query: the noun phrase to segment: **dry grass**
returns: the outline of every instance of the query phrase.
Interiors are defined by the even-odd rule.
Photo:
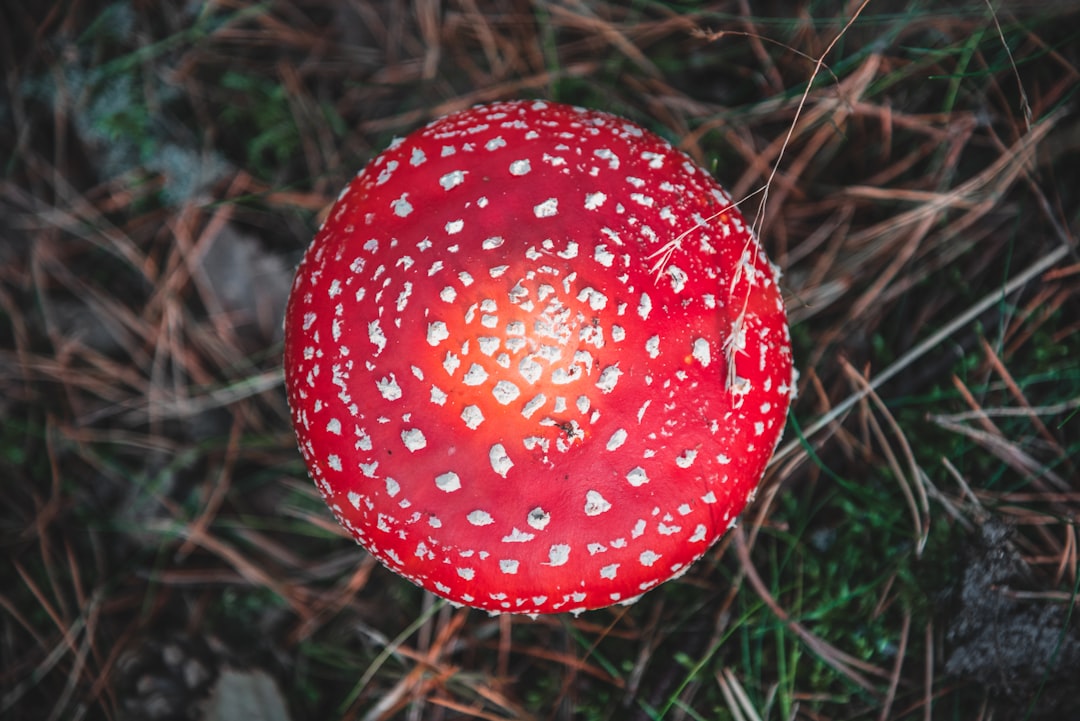
[[[652,3],[496,0],[241,3],[225,0],[192,11],[95,2],[0,10],[0,158],[0,464],[2,516],[0,580],[0,716],[7,718],[148,718],[147,703],[188,718],[209,686],[169,667],[168,645],[210,670],[225,665],[271,671],[297,719],[684,719],[999,718],[1052,699],[1055,672],[1034,686],[947,671],[958,642],[951,625],[957,580],[985,523],[1004,521],[1026,580],[1003,590],[1005,602],[1072,611],[1076,602],[1080,382],[1079,123],[1080,17],[1061,4],[963,2],[946,13],[903,3]],[[294,446],[281,385],[279,318],[293,265],[340,186],[393,136],[446,112],[490,99],[539,96],[611,110],[655,128],[713,171],[754,219],[770,255],[783,269],[802,382],[786,445],[744,522],[686,576],[632,607],[531,621],[448,608],[390,575],[345,539],[307,480]],[[1059,647],[1066,652],[1076,624],[1066,612]]]

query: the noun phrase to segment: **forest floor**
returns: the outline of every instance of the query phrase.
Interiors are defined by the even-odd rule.
[[[390,0],[157,3],[5,3],[0,15],[0,719],[421,719],[760,720],[1078,718],[1080,641],[1077,619],[1080,498],[1080,15],[1069,2],[757,2],[612,2],[528,0]],[[710,170],[741,204],[782,275],[801,383],[784,439],[761,490],[738,524],[690,572],[626,607],[532,619],[449,607],[382,568],[339,529],[308,478],[292,434],[281,374],[281,317],[295,266],[341,186],[393,139],[444,113],[495,99],[543,97],[614,112],[656,131]]]

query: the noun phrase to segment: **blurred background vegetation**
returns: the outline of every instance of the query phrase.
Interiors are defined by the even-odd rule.
[[[162,3],[74,1],[4,3],[0,20],[0,717],[18,719],[996,719],[1076,717],[1080,638],[1076,623],[1080,441],[1080,114],[1080,14],[1071,2],[1006,0],[824,2],[512,0],[287,0]],[[293,268],[338,189],[390,140],[443,113],[492,99],[542,97],[617,112],[655,130],[707,167],[739,199],[770,185],[744,205],[783,276],[802,382],[783,446],[758,497],[735,530],[685,576],[628,607],[534,620],[449,608],[378,566],[338,529],[307,478],[290,429],[280,374],[281,316]]]

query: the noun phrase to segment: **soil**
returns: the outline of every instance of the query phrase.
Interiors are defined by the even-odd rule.
[[[1068,604],[1057,600],[1032,600],[1017,597],[1017,591],[1041,591],[1030,569],[1021,559],[1011,541],[1012,529],[999,521],[991,520],[982,525],[980,538],[972,545],[955,593],[956,610],[947,629],[948,655],[945,669],[949,675],[983,685],[999,706],[994,718],[1053,719],[1080,718],[1080,631]]]

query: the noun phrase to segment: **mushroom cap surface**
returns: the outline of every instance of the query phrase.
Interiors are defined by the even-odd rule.
[[[339,522],[388,568],[442,597],[493,612],[548,613],[597,608],[628,601],[686,570],[730,527],[759,483],[782,431],[794,384],[788,328],[776,271],[726,192],[705,171],[652,132],[609,114],[549,102],[511,101],[476,107],[438,119],[379,153],[344,189],[299,265],[285,317],[285,380],[294,426],[308,471]]]

